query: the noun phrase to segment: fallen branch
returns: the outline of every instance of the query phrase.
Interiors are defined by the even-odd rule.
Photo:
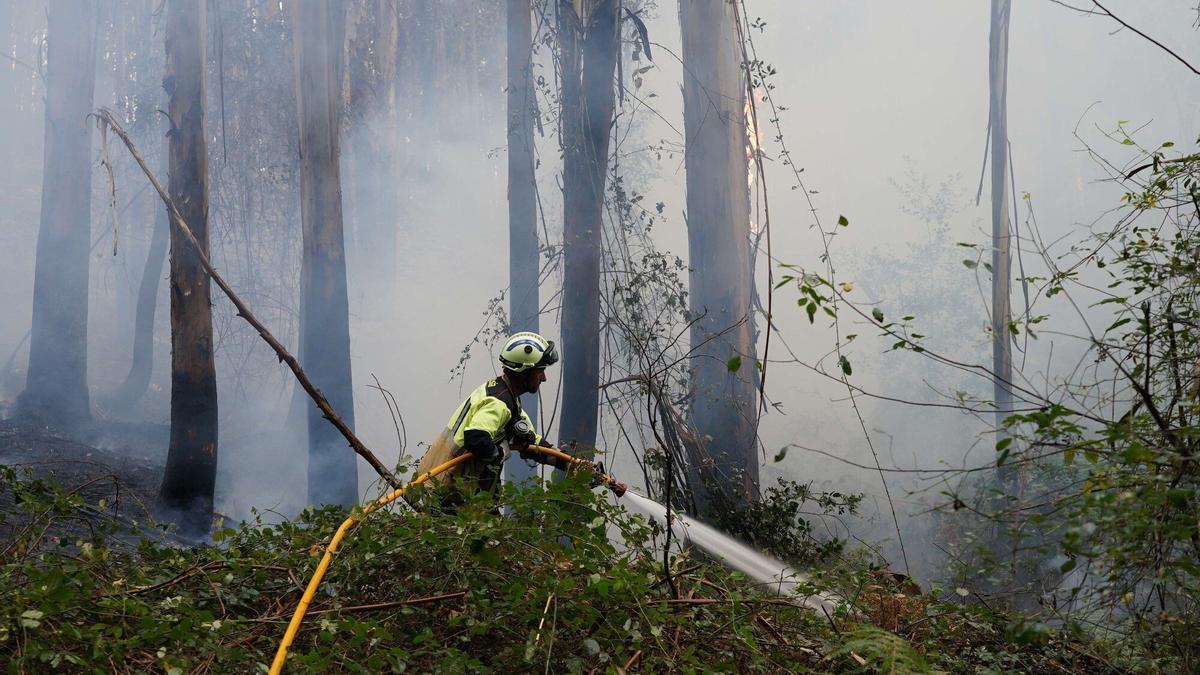
[[[748,599],[726,598],[664,598],[656,601],[670,605],[703,605],[737,603],[748,604],[761,604],[799,607],[796,602],[783,599]]]
[[[173,201],[153,174],[127,134],[108,109],[100,108],[93,115],[119,137],[166,205],[170,218],[195,252],[204,270],[228,298],[237,310],[237,314],[248,322],[277,355],[279,361],[286,364],[302,387],[322,412],[323,416],[340,432],[355,452],[359,455],[386,481],[395,489],[400,489],[402,484],[359,439],[332,407],[326,398],[310,380],[298,362],[249,309],[212,265],[207,255],[184,220]]]
[[[404,600],[324,609],[306,612],[309,616],[326,614],[350,612],[361,612],[393,609],[401,607],[428,604],[465,597],[468,591],[459,591],[450,593]],[[288,614],[278,614],[273,616],[250,620],[254,622],[271,622],[286,618]]]

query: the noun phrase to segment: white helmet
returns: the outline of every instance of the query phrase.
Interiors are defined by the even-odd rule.
[[[506,370],[518,373],[537,368],[542,368],[555,364],[559,359],[558,353],[554,343],[533,332],[518,332],[509,337],[505,342],[499,354],[498,360]]]

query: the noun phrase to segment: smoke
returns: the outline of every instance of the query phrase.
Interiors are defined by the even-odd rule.
[[[837,232],[830,255],[848,297],[895,319],[908,315],[933,346],[975,363],[988,342],[986,311],[975,287],[987,272],[961,264],[988,246],[984,206],[973,205],[987,120],[987,3],[830,4],[765,0],[747,4],[758,54],[778,72],[769,82],[790,156],[783,156],[766,101],[758,100],[773,244],[776,261],[823,271],[818,227]],[[472,35],[486,37],[449,54],[465,25],[443,2],[444,14],[408,20],[393,117],[378,111],[349,122],[342,139],[355,415],[359,435],[388,465],[419,456],[466,392],[496,372],[486,330],[502,323],[488,304],[508,286],[501,34],[476,17]],[[1152,141],[1195,139],[1200,85],[1151,45],[1099,17],[1082,16],[1053,3],[1027,3],[1013,8],[1009,119],[1018,203],[1014,219],[1025,230],[1030,203],[1047,242],[1090,225],[1118,203],[1119,193],[1083,152],[1076,134],[1101,147],[1115,147],[1102,133],[1121,119]],[[929,510],[960,484],[913,470],[981,466],[995,459],[986,419],[951,408],[918,407],[857,394],[857,413],[845,386],[806,367],[829,362],[834,334],[824,316],[811,323],[787,287],[775,291],[775,333],[768,356],[767,414],[761,425],[764,485],[782,477],[869,495],[866,522],[855,523],[855,534],[883,542],[884,558],[901,559],[875,457],[884,469],[915,574],[929,577],[938,566]],[[285,20],[271,6],[244,12],[220,2],[221,48],[210,49],[209,101],[212,245],[215,263],[284,344],[295,350],[300,248],[292,62]],[[257,509],[288,517],[306,504],[306,445],[292,377],[220,297],[214,303],[221,428],[217,510],[238,519]],[[0,369],[0,412],[23,389],[42,175],[44,3],[9,3],[3,17],[0,116],[6,160],[0,164]],[[658,249],[687,259],[681,112],[678,15],[643,13],[655,48],[653,65],[632,61],[632,45],[623,46],[626,103],[617,122],[622,177],[649,211],[659,202],[652,237]],[[114,147],[119,206],[133,200],[121,217],[120,246],[113,257],[104,181],[93,181],[89,318],[89,384],[94,402],[118,384],[130,366],[129,326],[157,200],[138,195],[145,181]],[[944,393],[977,394],[980,381],[889,347],[871,320],[845,314],[840,323],[855,386],[877,395],[925,404],[945,403]],[[95,102],[125,106],[144,155],[155,158],[163,141],[160,106],[161,32],[128,30],[105,24]],[[552,50],[542,48],[536,57],[542,134],[537,138],[540,226],[552,248],[560,243],[561,221]],[[159,290],[153,378],[135,419],[154,426],[167,423],[169,348],[166,283]],[[1186,52],[1196,36],[1178,7],[1114,1],[1111,8]],[[1049,353],[1071,365],[1081,346],[1046,334],[1029,342],[1024,373],[1033,383],[1055,382],[1063,373],[1047,366]],[[605,416],[608,466],[623,479],[637,479],[639,467],[611,412]],[[550,271],[543,287],[544,333],[556,338],[558,274]],[[932,220],[910,210],[916,196],[932,204],[940,194],[955,206]],[[1040,311],[1062,318],[1064,333],[1078,327],[1054,301],[1042,300]],[[359,486],[364,498],[377,489],[376,477],[360,462]],[[555,389],[543,392],[542,424],[554,418]],[[394,420],[374,377],[395,397],[401,420]],[[764,295],[770,262],[760,257],[756,272]],[[1045,274],[1044,262],[1026,257],[1026,274]],[[794,442],[829,455],[794,448],[776,463],[778,449]],[[392,265],[374,265],[381,240]],[[395,158],[366,152],[376,146],[395,147]],[[466,346],[470,357],[460,375],[453,372]],[[804,169],[801,188],[785,159]]]

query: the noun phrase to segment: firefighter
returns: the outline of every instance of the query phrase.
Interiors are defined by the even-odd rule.
[[[568,466],[565,460],[525,449],[530,445],[546,445],[521,407],[520,396],[526,393],[536,393],[546,378],[545,369],[558,361],[559,357],[554,343],[533,332],[518,332],[509,337],[503,344],[498,357],[502,370],[500,377],[488,381],[477,388],[455,409],[445,428],[423,457],[418,468],[418,476],[466,451],[474,458],[432,480],[436,484],[452,484],[451,490],[442,496],[443,508],[452,508],[463,502],[466,492],[493,491],[499,482],[500,470],[507,455],[504,445],[517,449],[522,459],[530,459],[565,470]]]

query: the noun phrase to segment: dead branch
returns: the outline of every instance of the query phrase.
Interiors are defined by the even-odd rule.
[[[467,591],[459,591],[450,593],[403,600],[343,607],[329,608],[307,612],[308,616],[336,613],[376,611],[410,606],[421,605],[466,597]],[[262,618],[249,620],[255,623],[275,621],[288,618],[291,613],[285,613]]]
[[[1177,53],[1164,45],[1160,42],[1134,27],[1111,12],[1098,1],[1093,0],[1093,4],[1115,21],[1161,49],[1181,63],[1196,75],[1200,75],[1200,71]]]
[[[237,314],[248,322],[275,353],[280,361],[288,366],[302,387],[322,412],[323,416],[340,432],[355,452],[359,455],[386,481],[395,489],[400,489],[403,485],[357,437],[344,421],[333,409],[326,398],[308,377],[296,359],[255,316],[214,267],[168,194],[151,171],[126,132],[107,108],[100,108],[93,114],[120,138],[157,192],[167,207],[171,222],[176,226],[196,253],[204,270],[229,299],[237,310]]]

